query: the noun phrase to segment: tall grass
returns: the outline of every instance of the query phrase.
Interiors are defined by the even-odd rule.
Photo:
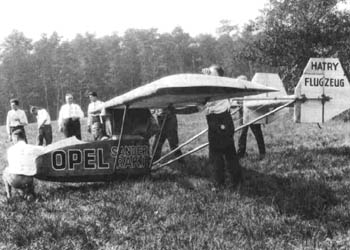
[[[350,249],[350,186],[350,150],[349,145],[350,133],[349,124],[338,121],[327,122],[321,130],[315,125],[295,124],[287,117],[263,128],[268,153],[263,160],[259,160],[255,139],[249,132],[247,149],[248,156],[240,161],[244,168],[244,183],[236,190],[225,188],[213,191],[211,183],[211,173],[208,168],[207,150],[201,151],[187,158],[185,166],[174,164],[175,172],[165,170],[159,173],[139,179],[105,183],[86,183],[70,184],[35,181],[36,189],[39,198],[35,201],[25,201],[17,194],[8,204],[5,200],[5,191],[1,191],[0,216],[0,249],[213,249]],[[194,116],[179,116],[180,141],[184,141],[207,126],[201,114]],[[29,142],[34,143],[36,132],[35,125],[30,125],[27,129]],[[1,167],[6,165],[5,151],[10,144],[5,142],[1,146]],[[193,145],[198,145],[206,141],[205,135]],[[1,127],[0,136],[6,139],[5,128]],[[63,137],[59,134],[55,134],[55,141]],[[87,134],[83,133],[83,138],[89,138]],[[187,146],[184,151],[190,150]]]

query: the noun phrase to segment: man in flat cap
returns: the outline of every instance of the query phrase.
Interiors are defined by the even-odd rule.
[[[13,131],[18,129],[23,131],[24,137],[25,142],[27,142],[24,126],[26,126],[28,123],[27,117],[25,113],[22,109],[19,109],[19,100],[17,99],[12,99],[10,100],[11,110],[8,111],[7,116],[6,123],[6,127],[9,139],[11,140],[12,138],[11,136]]]
[[[92,127],[92,126],[94,123],[98,123],[102,124],[103,123],[102,119],[100,115],[101,112],[94,113],[94,111],[98,108],[102,106],[103,102],[97,99],[97,93],[93,91],[90,91],[88,94],[90,100],[90,104],[88,106],[88,132],[91,133]],[[98,140],[97,139],[93,134],[94,140]]]
[[[44,141],[45,141],[46,146],[52,143],[52,132],[51,119],[49,114],[46,109],[37,107],[33,105],[30,109],[31,114],[32,114],[36,117],[37,121],[38,131],[37,141],[37,145],[43,145]]]
[[[76,136],[77,139],[81,140],[81,128],[80,119],[84,118],[84,114],[81,108],[78,104],[73,103],[73,95],[69,93],[67,93],[65,97],[66,104],[62,105],[61,109],[60,109],[58,121],[59,131],[63,132],[66,138],[70,137],[75,136]]]
[[[25,141],[25,135],[22,129],[18,129],[13,131],[11,135],[13,144],[7,151],[7,155],[8,165],[4,170],[2,175],[5,186],[7,199],[11,199],[11,191],[12,187],[18,189],[22,190],[25,197],[30,198],[30,194],[33,198],[35,195],[34,190],[33,177],[36,173],[36,166],[35,161],[36,157],[44,152],[43,147],[27,144]]]

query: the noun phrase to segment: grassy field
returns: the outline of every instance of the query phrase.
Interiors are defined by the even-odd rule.
[[[263,128],[268,153],[263,161],[258,159],[256,142],[252,135],[248,136],[248,156],[240,161],[244,168],[244,183],[236,190],[225,188],[219,192],[213,192],[208,167],[207,149],[186,158],[187,166],[173,165],[176,172],[166,171],[140,179],[106,183],[65,184],[36,181],[37,201],[25,201],[17,193],[10,203],[6,203],[4,188],[0,194],[0,249],[200,249],[350,249],[350,124],[339,121],[333,121],[326,124],[320,129],[317,125],[295,124],[287,117]],[[205,128],[206,124],[202,116],[179,116],[180,141],[183,141]],[[1,126],[0,135],[3,140],[0,159],[1,169],[6,165],[5,153],[9,143],[5,142],[6,137],[5,128]],[[30,144],[34,142],[36,131],[34,125],[30,125],[27,131]],[[206,134],[200,140],[196,141],[196,145],[206,141]],[[63,138],[57,134],[55,140]],[[83,134],[85,140],[89,135]]]

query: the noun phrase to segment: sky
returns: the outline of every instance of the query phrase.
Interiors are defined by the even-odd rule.
[[[71,40],[78,34],[92,33],[98,37],[115,34],[123,35],[124,31],[130,28],[143,29],[157,28],[160,33],[171,32],[176,26],[180,26],[193,37],[199,34],[215,34],[221,20],[230,20],[232,24],[236,24],[241,27],[250,20],[254,20],[260,14],[260,10],[267,4],[268,0],[162,0],[48,0],[0,0],[1,11],[0,18],[0,43],[15,30],[23,32],[26,37],[38,41],[44,32],[49,36],[55,31],[65,40]],[[350,0],[342,6],[350,9]]]
[[[230,20],[232,24],[237,24],[242,26],[250,20],[257,17],[267,0],[185,0],[110,0],[0,0],[1,11],[0,20],[0,43],[15,30],[23,32],[26,37],[38,41],[43,33],[50,35],[55,31],[66,40],[71,40],[78,34],[92,33],[99,37],[115,33],[122,35],[125,30],[131,28],[143,29],[156,28],[160,33],[170,32],[177,26],[181,26],[185,32],[189,33],[193,36],[200,34],[215,34],[216,28],[220,27],[220,20]]]

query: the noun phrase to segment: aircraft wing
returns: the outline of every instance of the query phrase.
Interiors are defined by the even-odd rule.
[[[189,105],[195,105],[202,104],[208,101],[212,101],[222,99],[236,97],[240,97],[275,91],[277,90],[260,84],[238,79],[198,74],[177,74],[175,75],[167,76],[148,84],[139,87],[105,102],[102,109],[115,108],[120,108],[127,104],[131,108],[164,108],[172,105],[175,107],[183,107]]]

